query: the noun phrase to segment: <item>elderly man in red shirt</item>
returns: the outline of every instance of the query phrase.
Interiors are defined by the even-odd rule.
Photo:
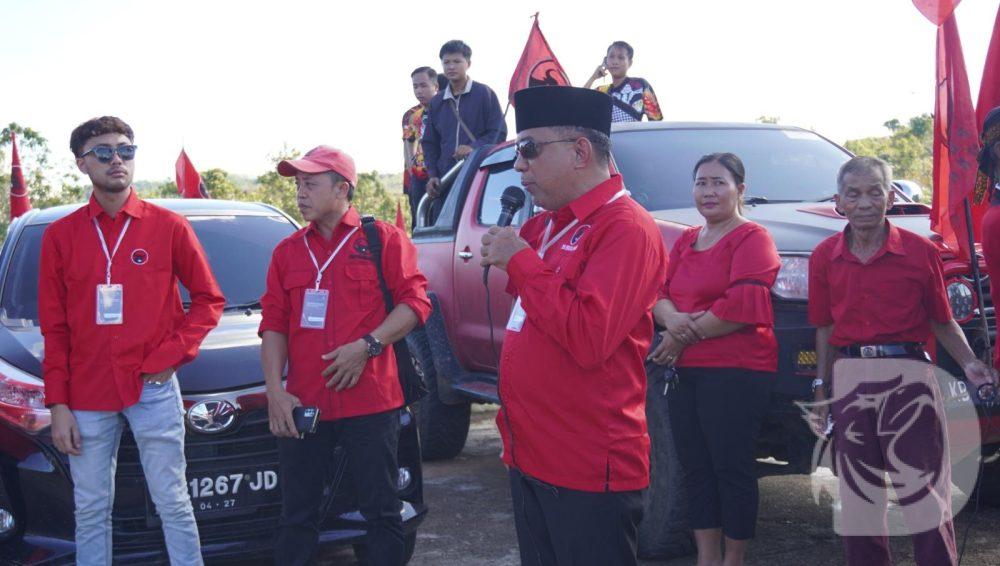
[[[530,566],[583,564],[636,565],[636,529],[642,514],[642,493],[649,481],[649,439],[646,426],[644,360],[653,335],[651,309],[666,273],[666,255],[661,235],[649,214],[628,195],[619,176],[609,174],[611,106],[609,97],[596,91],[569,87],[537,87],[516,92],[517,156],[514,166],[535,203],[549,212],[530,218],[518,235],[513,229],[493,227],[483,238],[482,263],[506,270],[510,278],[508,290],[518,297],[507,327],[500,364],[499,393],[503,406],[496,420],[503,440],[503,460],[510,470],[511,490],[522,563]]]
[[[891,565],[885,520],[885,495],[872,499],[868,484],[878,487],[887,472],[898,474],[901,465],[916,467],[926,484],[920,493],[938,502],[932,528],[912,535],[917,564],[954,564],[957,559],[948,480],[938,489],[927,480],[937,474],[950,474],[945,424],[937,411],[913,410],[915,394],[931,394],[931,405],[941,407],[936,382],[920,376],[911,384],[904,377],[886,380],[875,374],[855,375],[833,370],[835,358],[893,358],[929,361],[922,345],[932,336],[957,360],[973,390],[995,381],[995,373],[974,355],[949,308],[943,277],[943,266],[937,248],[925,238],[892,225],[885,217],[894,200],[891,166],[878,158],[856,157],[843,165],[838,176],[837,208],[848,218],[846,230],[823,241],[811,255],[809,281],[809,321],[816,326],[817,377],[813,384],[816,402],[826,401],[832,378],[838,398],[832,400],[833,438],[841,487],[842,524],[857,532],[857,525],[873,525],[873,531],[844,537],[847,562],[853,565]],[[902,500],[900,504],[909,524],[928,519],[911,514],[917,508]],[[912,419],[913,427],[890,435],[901,419]],[[859,479],[851,470],[866,470]],[[897,493],[911,486],[895,485]],[[825,421],[825,408],[818,415]]]
[[[90,178],[94,191],[87,205],[48,226],[43,237],[39,273],[39,317],[45,344],[43,368],[46,404],[52,410],[52,437],[57,449],[68,455],[74,486],[76,530],[76,562],[81,565],[112,564],[111,520],[117,452],[125,416],[139,449],[147,486],[160,516],[171,565],[201,565],[199,536],[186,484],[182,401],[174,370],[196,356],[200,343],[221,317],[224,300],[192,228],[183,217],[140,199],[131,185],[136,149],[132,128],[118,118],[107,116],[86,121],[73,131],[70,143],[78,168]],[[190,291],[191,305],[185,313],[177,287],[178,279]]]
[[[379,221],[375,227],[382,243],[382,270],[395,307],[387,316],[371,244],[366,237],[361,218],[351,203],[357,182],[354,160],[348,154],[327,146],[318,146],[299,159],[279,162],[278,174],[296,178],[298,206],[309,225],[280,242],[273,253],[262,303],[262,358],[272,433],[279,437],[278,444],[283,502],[275,555],[277,565],[303,565],[311,562],[317,544],[320,509],[335,444],[345,448],[347,465],[357,493],[360,511],[368,525],[367,542],[369,562],[376,566],[402,566],[404,558],[404,538],[397,487],[398,469],[396,459],[401,407],[404,403],[393,349],[387,346],[401,339],[431,313],[425,278],[417,268],[415,246],[398,227]],[[294,407],[317,407],[321,417],[316,432],[299,437],[293,417]],[[287,361],[287,385],[281,384]]]

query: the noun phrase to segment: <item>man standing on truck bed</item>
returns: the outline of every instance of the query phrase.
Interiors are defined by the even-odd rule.
[[[475,149],[484,145],[496,143],[506,139],[507,129],[497,96],[493,90],[485,84],[474,81],[466,74],[471,64],[471,48],[461,40],[450,40],[440,48],[439,55],[444,73],[448,80],[448,86],[439,91],[431,100],[426,111],[427,117],[421,142],[427,174],[426,193],[438,202],[434,203],[435,216],[443,201],[439,179],[458,161],[465,158]]]
[[[517,296],[503,344],[498,389],[502,405],[497,421],[503,443],[503,461],[509,468],[516,528],[522,563],[528,566],[581,564],[636,565],[636,532],[642,513],[642,491],[648,486],[650,445],[646,427],[644,359],[652,337],[651,309],[666,272],[666,255],[661,236],[651,216],[627,194],[620,177],[609,173],[611,101],[598,91],[568,87],[535,87],[516,92],[517,156],[514,166],[535,203],[549,212],[535,216],[523,226],[520,237],[510,228],[493,227],[483,238],[482,263],[506,270],[509,276],[508,291]]]

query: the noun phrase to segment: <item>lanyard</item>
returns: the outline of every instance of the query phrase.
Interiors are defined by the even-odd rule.
[[[307,237],[308,232],[303,233],[303,239],[310,257],[317,270],[317,275],[315,281],[315,289],[319,290],[321,278],[324,272],[338,253],[348,240],[358,229],[358,227],[354,227],[343,239],[321,267],[320,266],[313,252],[308,244]]]
[[[102,246],[103,252],[107,259],[106,268],[106,284],[111,285],[111,272],[112,260],[117,252],[122,241],[130,225],[132,218],[128,217],[121,231],[113,250],[109,253],[108,245],[100,228],[96,218],[92,219],[98,236]]]
[[[550,237],[553,225],[551,217],[546,226],[541,246],[538,251],[539,257],[544,259],[545,255],[549,248],[562,238],[565,234],[579,222],[579,219],[575,219],[553,237],[550,242]],[[618,199],[627,194],[627,190],[623,188],[609,199],[602,207]]]

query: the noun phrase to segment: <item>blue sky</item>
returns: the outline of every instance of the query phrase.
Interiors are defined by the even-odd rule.
[[[48,138],[57,159],[69,163],[68,136],[74,126],[91,116],[114,113],[134,126],[140,151],[137,179],[172,179],[174,161],[183,144],[199,170],[220,167],[238,174],[258,175],[269,168],[268,157],[286,145],[304,150],[323,142],[352,152],[360,169],[394,172],[401,168],[400,117],[414,103],[408,73],[419,65],[436,65],[438,48],[447,39],[462,38],[473,47],[471,77],[491,85],[505,104],[508,83],[530,28],[530,15],[539,10],[542,29],[574,84],[582,84],[600,61],[608,42],[626,39],[637,49],[632,74],[650,80],[669,120],[752,121],[760,115],[779,116],[782,122],[812,128],[836,141],[885,133],[880,124],[891,118],[905,119],[933,109],[935,28],[906,0],[707,0],[622,3],[574,1],[425,2],[417,12],[413,3],[288,1],[277,2],[0,0],[5,46],[0,52],[0,123],[16,122],[35,128]],[[974,100],[977,94],[983,63],[998,4],[997,0],[964,0],[957,11]]]

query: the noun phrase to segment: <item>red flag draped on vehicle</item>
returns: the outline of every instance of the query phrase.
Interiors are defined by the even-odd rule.
[[[11,130],[12,158],[11,181],[10,193],[9,197],[10,201],[10,220],[16,218],[28,211],[32,208],[22,173],[16,142],[16,134]]]
[[[210,198],[210,197],[199,174],[183,148],[175,164],[176,178],[176,182],[179,194],[184,198]]]
[[[525,88],[536,86],[571,86],[567,75],[553,53],[539,27],[537,12],[533,17],[534,21],[526,44],[510,82],[508,96],[508,100],[512,101],[514,93]]]
[[[395,225],[399,228],[405,232],[407,230],[405,221],[400,202],[397,200],[397,208],[395,221]]]
[[[972,102],[962,48],[953,11],[961,0],[913,0],[916,7],[937,27],[936,96],[935,100],[933,156],[933,193],[931,219],[931,228],[953,246],[959,246],[961,257],[970,258],[965,211],[965,199],[972,201],[977,167],[976,157],[979,149],[977,124]],[[986,205],[972,205],[973,227],[976,240],[979,240],[979,228]]]

